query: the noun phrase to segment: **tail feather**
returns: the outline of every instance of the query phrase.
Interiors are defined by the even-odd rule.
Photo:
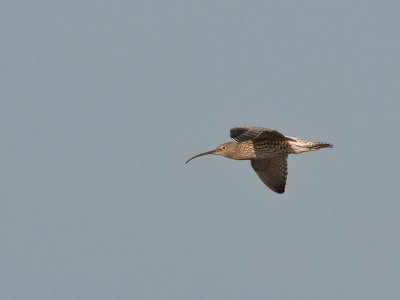
[[[319,150],[317,149],[326,148],[333,148],[333,145],[325,142],[314,141],[316,142],[310,142],[309,148],[310,147],[312,149]]]
[[[306,140],[295,138],[295,141],[290,143],[293,153],[300,153],[304,152],[313,151],[323,148],[333,148],[333,145],[329,143],[318,141],[314,141]]]

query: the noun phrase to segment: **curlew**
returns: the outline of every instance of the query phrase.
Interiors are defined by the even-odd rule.
[[[295,154],[317,150],[321,148],[330,148],[334,145],[324,142],[306,140],[298,138],[286,136],[275,130],[259,127],[237,127],[230,130],[230,134],[232,141],[222,144],[213,150],[198,154],[190,158],[185,164],[197,157],[210,154],[218,155],[237,160],[250,160],[253,168],[263,183],[276,193],[284,194],[288,172],[287,159],[289,154]]]

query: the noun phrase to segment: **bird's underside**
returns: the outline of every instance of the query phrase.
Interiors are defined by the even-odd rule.
[[[217,149],[197,155],[188,160],[189,161],[196,157],[207,154],[215,154],[224,156],[229,158],[241,160],[250,160],[253,168],[263,183],[276,193],[284,193],[285,189],[288,172],[288,154],[293,154],[317,150],[321,148],[332,147],[332,145],[327,143],[322,142],[310,141],[292,137],[285,136],[277,131],[266,128],[258,127],[237,127],[230,130],[230,135],[233,141],[221,145]]]

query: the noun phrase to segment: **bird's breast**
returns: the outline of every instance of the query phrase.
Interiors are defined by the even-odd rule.
[[[247,142],[236,143],[236,147],[234,153],[234,157],[231,157],[238,160],[248,160],[253,159],[255,158],[255,154],[254,147],[251,141],[245,141]]]

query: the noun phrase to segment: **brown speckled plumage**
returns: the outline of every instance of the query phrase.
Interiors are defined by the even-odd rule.
[[[333,147],[330,143],[306,140],[293,137],[285,136],[277,131],[266,128],[258,127],[237,127],[230,130],[230,134],[232,141],[222,144],[215,149],[207,152],[196,155],[189,159],[186,163],[195,158],[203,155],[210,154],[219,155],[238,160],[250,160],[253,168],[262,181],[272,190],[278,193],[284,193],[288,171],[287,170],[287,160],[288,154],[294,154],[318,150],[319,148]]]

